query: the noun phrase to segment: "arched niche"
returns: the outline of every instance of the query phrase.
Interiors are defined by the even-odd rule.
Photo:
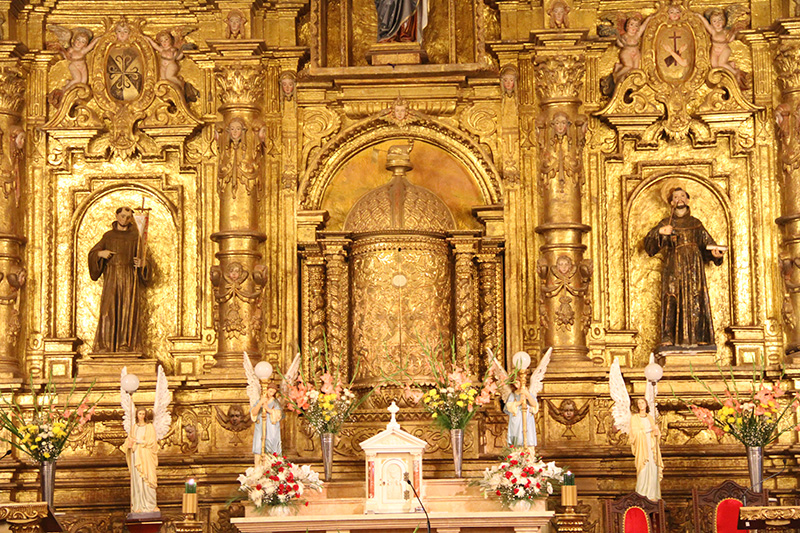
[[[302,175],[299,193],[301,210],[320,210],[327,191],[335,177],[360,153],[372,154],[371,148],[388,141],[388,145],[407,142],[411,140],[431,145],[462,165],[479,190],[481,201],[476,205],[490,205],[501,204],[503,200],[502,184],[498,170],[479,144],[461,131],[422,113],[409,109],[407,122],[401,125],[394,122],[384,113],[366,119],[349,127],[330,140],[309,158],[307,169]]]
[[[102,278],[97,281],[91,281],[87,264],[89,251],[111,227],[117,207],[124,206],[135,208],[141,205],[144,197],[146,208],[150,209],[148,236],[148,257],[151,263],[152,280],[143,288],[139,296],[142,344],[142,351],[149,357],[155,357],[167,367],[172,367],[168,351],[168,337],[177,335],[182,298],[179,274],[182,270],[180,263],[177,211],[175,205],[157,191],[141,185],[126,184],[99,190],[86,199],[77,210],[73,218],[73,239],[75,253],[73,268],[76,273],[74,307],[73,313],[75,335],[84,342],[79,349],[83,355],[91,353],[98,321],[99,306],[103,284]]]
[[[691,215],[699,219],[718,244],[731,245],[733,241],[730,206],[727,196],[715,185],[702,177],[688,173],[670,172],[644,180],[631,194],[627,206],[625,222],[626,238],[625,242],[627,327],[638,332],[638,345],[642,348],[634,354],[634,364],[641,367],[648,363],[649,353],[655,349],[660,339],[662,252],[650,258],[643,247],[643,238],[660,220],[670,215],[670,207],[665,200],[667,190],[674,186],[681,186],[690,194],[689,204]],[[731,324],[732,308],[731,282],[732,270],[730,248],[725,254],[722,265],[706,264],[705,269],[719,358],[726,343],[725,328]]]
[[[411,155],[414,167],[407,175],[409,182],[424,187],[432,192],[445,203],[455,218],[456,227],[452,229],[465,230],[480,229],[480,224],[472,214],[472,207],[485,203],[476,181],[464,165],[444,150],[427,142],[415,142]],[[355,202],[368,192],[387,183],[391,175],[386,169],[387,150],[390,146],[404,143],[405,139],[391,139],[369,146],[354,154],[334,175],[324,193],[320,208],[328,212],[329,218],[325,229],[341,232],[345,218]]]

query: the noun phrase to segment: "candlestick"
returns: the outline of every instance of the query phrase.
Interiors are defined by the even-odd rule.
[[[188,518],[192,520],[198,511],[198,506],[197,485],[194,479],[189,479],[185,484],[185,493],[183,494],[182,509],[182,513]]]
[[[562,506],[567,508],[567,512],[571,513],[573,508],[577,505],[577,488],[575,484],[575,477],[573,473],[567,470],[563,477],[561,498],[562,500]]]

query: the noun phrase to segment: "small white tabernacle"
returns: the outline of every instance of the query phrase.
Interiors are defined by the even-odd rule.
[[[366,495],[365,513],[395,513],[416,512],[418,505],[406,478],[412,483],[418,494],[422,497],[422,456],[427,443],[409,433],[402,430],[396,420],[396,414],[399,409],[393,401],[388,409],[392,416],[385,430],[359,444],[366,453]]]

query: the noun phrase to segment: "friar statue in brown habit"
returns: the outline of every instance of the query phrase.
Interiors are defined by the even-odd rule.
[[[112,229],[104,234],[102,238],[89,252],[88,259],[91,279],[96,281],[103,275],[103,287],[100,305],[99,320],[93,347],[95,353],[119,352],[136,352],[141,350],[139,330],[139,311],[138,296],[140,285],[150,279],[150,271],[146,262],[140,259],[140,238],[138,228],[131,208],[124,206],[116,209],[116,219],[112,225]]]
[[[725,247],[717,245],[700,220],[691,216],[688,204],[689,195],[680,186],[670,189],[667,199],[672,209],[670,214],[649,231],[644,240],[644,248],[651,257],[662,250],[664,261],[662,275],[661,337],[657,351],[664,351],[690,349],[699,351],[716,350],[711,310],[704,267],[706,262],[712,262],[717,265],[721,265]]]

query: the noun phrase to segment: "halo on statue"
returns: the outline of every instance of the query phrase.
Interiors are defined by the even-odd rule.
[[[687,192],[687,196],[690,197],[692,196],[687,187],[689,180],[685,179],[677,178],[669,178],[663,181],[660,191],[660,196],[664,203],[668,205],[670,204],[669,198],[668,196],[671,190],[675,188],[680,188]]]

